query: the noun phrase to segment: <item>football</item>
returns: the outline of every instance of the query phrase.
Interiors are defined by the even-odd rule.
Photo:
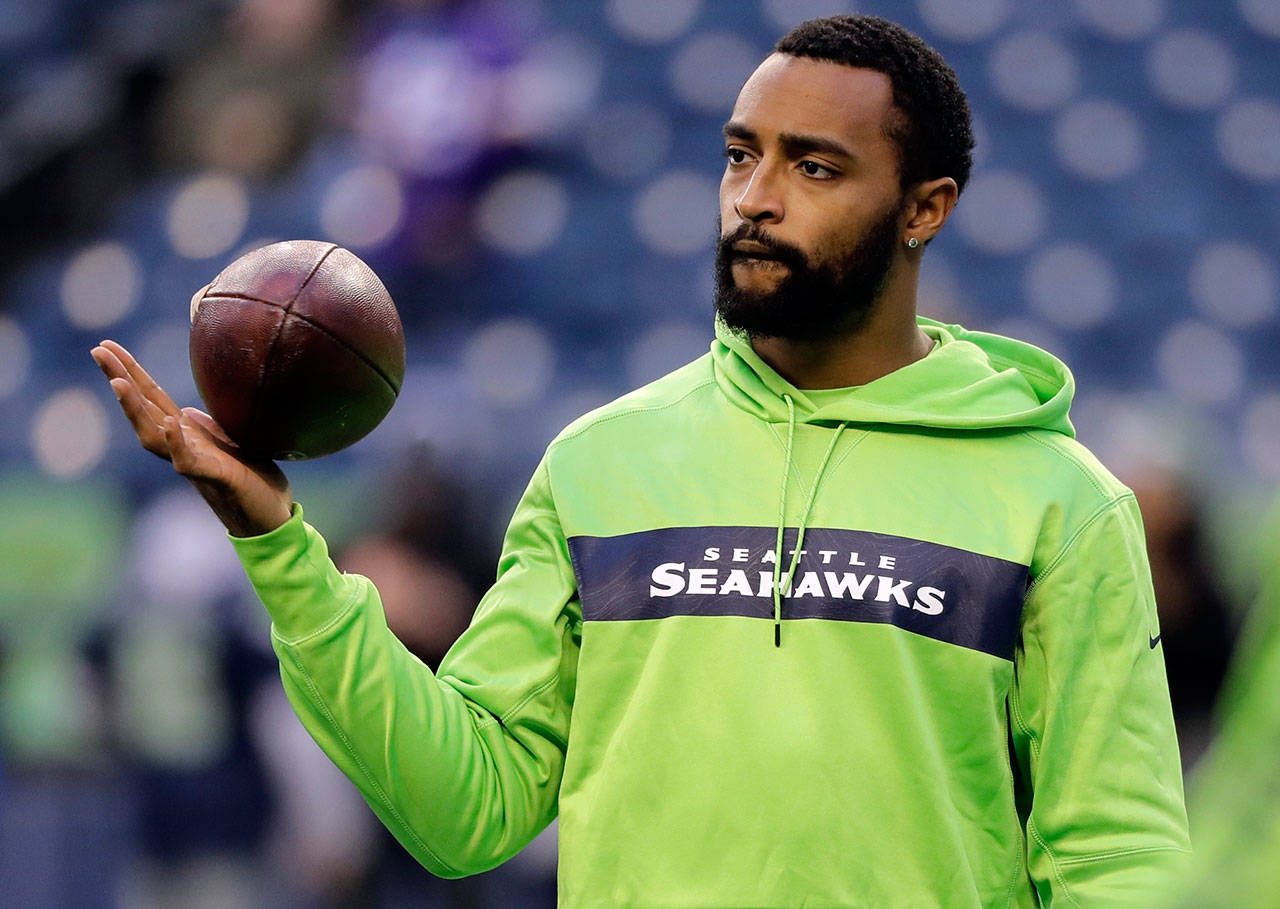
[[[275,460],[309,459],[339,451],[369,434],[389,412],[402,386],[405,368],[405,342],[401,322],[391,297],[373,270],[353,253],[335,244],[312,240],[291,240],[260,247],[233,261],[191,299],[190,362],[197,389],[211,415],[243,450]]]

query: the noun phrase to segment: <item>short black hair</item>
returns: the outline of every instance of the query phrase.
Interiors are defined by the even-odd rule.
[[[901,114],[886,125],[886,134],[898,147],[901,188],[944,176],[953,178],[962,192],[967,182],[972,164],[973,138],[969,105],[954,72],[939,53],[914,34],[886,19],[864,15],[841,15],[804,21],[777,42],[775,52],[873,70],[887,75],[891,82],[895,109]]]

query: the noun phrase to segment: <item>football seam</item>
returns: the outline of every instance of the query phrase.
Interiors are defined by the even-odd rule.
[[[287,310],[284,305],[243,294],[222,293],[211,295],[205,298],[210,300],[225,299],[257,303],[281,310],[283,317],[274,337],[263,367],[264,374],[275,344],[275,340],[283,330],[284,323],[290,316],[323,333],[337,344],[350,352],[363,362],[389,386],[396,397],[400,389],[376,363],[359,350],[321,324],[312,320],[303,314]],[[260,386],[263,377],[261,374],[258,381]]]
[[[255,388],[254,397],[249,409],[249,423],[252,425],[256,423],[265,378],[273,359],[274,352],[290,312],[292,306],[323,263],[338,245],[333,244],[315,263],[293,296],[283,307],[279,320],[262,362]]]
[[[286,317],[291,316],[299,320],[326,335],[337,344],[350,352],[363,362],[377,375],[385,382],[392,391],[394,397],[398,396],[399,389],[382,370],[378,365],[361,352],[322,325],[313,321],[298,313],[286,313]]]
[[[288,312],[319,269],[327,259],[338,247],[336,244],[331,244],[330,248],[320,257],[291,299],[285,305],[285,311]]]

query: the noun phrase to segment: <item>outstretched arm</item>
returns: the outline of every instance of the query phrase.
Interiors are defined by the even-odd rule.
[[[144,448],[165,459],[193,483],[226,526],[250,579],[272,618],[272,642],[280,661],[284,689],[305,727],[335,763],[352,779],[380,818],[414,856],[438,876],[456,877],[485,870],[513,855],[555,817],[575,683],[582,622],[575,581],[545,468],[540,467],[517,509],[507,537],[496,583],[482,601],[471,625],[445,659],[438,678],[404,648],[388,628],[377,592],[365,577],[340,573],[329,558],[323,538],[304,522],[283,474],[274,464],[245,458],[207,414],[178,407],[122,346],[108,340],[93,351]]]

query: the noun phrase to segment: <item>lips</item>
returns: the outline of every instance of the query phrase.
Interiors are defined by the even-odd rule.
[[[754,241],[741,241],[732,245],[736,257],[770,260],[777,260],[777,257],[769,247]]]
[[[745,243],[733,245],[733,259],[734,263],[751,264],[763,263],[778,264],[784,264],[776,254],[768,248],[756,243]]]

